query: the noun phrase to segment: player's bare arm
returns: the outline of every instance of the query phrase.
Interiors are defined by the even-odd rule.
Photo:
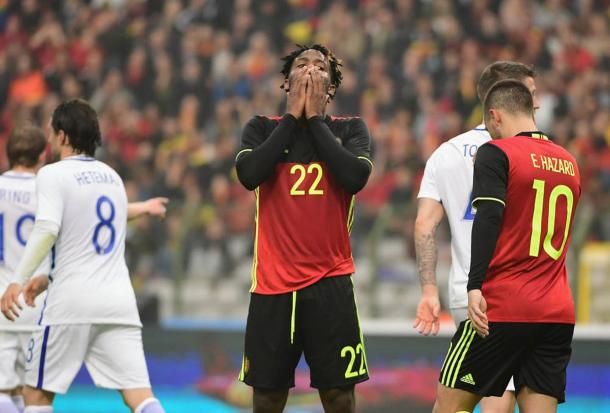
[[[440,202],[427,198],[421,198],[419,202],[414,234],[416,255],[419,277],[422,290],[422,296],[418,304],[415,320],[413,326],[420,333],[424,335],[437,335],[439,328],[440,303],[436,277],[437,249],[435,238],[435,233],[444,215],[444,211]]]
[[[130,220],[139,218],[143,216],[149,216],[161,218],[164,218],[166,214],[166,206],[170,199],[163,197],[156,197],[140,202],[132,202],[128,204],[127,218]]]

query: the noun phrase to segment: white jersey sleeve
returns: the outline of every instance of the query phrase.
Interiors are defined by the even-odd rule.
[[[60,224],[59,234],[55,244],[55,264],[42,319],[43,325],[62,324],[104,324],[141,325],[136,304],[135,296],[124,257],[127,216],[127,198],[123,182],[117,173],[107,165],[92,158],[81,156],[74,156],[44,167],[38,173],[38,206],[37,219],[51,221]]]
[[[36,215],[36,219],[50,221],[55,223],[61,227],[64,207],[64,201],[60,183],[57,178],[53,173],[53,168],[43,168],[38,172],[36,183],[39,206]]]
[[[474,129],[449,140],[436,149],[427,162],[418,198],[431,198],[441,202],[448,218],[451,232],[451,241],[452,261],[449,279],[449,296],[451,308],[458,308],[467,306],[467,294],[466,287],[470,263],[471,237],[472,225],[475,213],[471,206],[471,200],[473,173],[473,161],[478,147],[488,141],[490,137],[482,124]]]
[[[441,197],[438,190],[436,178],[437,165],[439,156],[438,157],[439,147],[432,155],[426,163],[426,164],[419,192],[417,198],[428,198],[441,202]]]

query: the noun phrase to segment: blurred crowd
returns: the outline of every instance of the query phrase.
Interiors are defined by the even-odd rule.
[[[356,254],[365,254],[363,246],[381,211],[389,206],[394,210],[385,231],[406,239],[405,255],[411,256],[412,223],[419,181],[427,158],[440,143],[482,122],[482,114],[475,90],[480,71],[493,60],[516,60],[534,65],[538,73],[536,80],[541,106],[536,115],[539,126],[578,158],[583,177],[582,239],[610,240],[610,0],[602,0],[210,0],[0,0],[0,144],[4,143],[12,128],[26,120],[45,126],[54,107],[63,99],[82,97],[90,101],[99,114],[104,141],[98,157],[116,168],[124,178],[131,201],[161,195],[171,198],[169,216],[164,222],[145,219],[136,223],[129,239],[129,257],[136,279],[183,276],[206,270],[206,260],[196,259],[208,251],[217,251],[216,277],[232,277],[250,262],[254,197],[237,183],[232,163],[239,144],[241,128],[253,114],[282,114],[285,101],[279,59],[297,44],[324,43],[343,60],[343,82],[329,111],[334,114],[362,116],[368,124],[374,143],[374,173],[358,198],[359,208],[353,234]],[[8,168],[2,151],[0,168]]]

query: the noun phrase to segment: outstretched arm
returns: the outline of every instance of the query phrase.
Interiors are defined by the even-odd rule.
[[[166,213],[166,205],[169,201],[168,198],[162,197],[156,197],[140,202],[132,202],[128,204],[127,217],[128,220],[136,219],[146,215],[162,218],[164,218]]]

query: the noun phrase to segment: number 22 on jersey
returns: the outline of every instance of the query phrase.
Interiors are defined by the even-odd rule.
[[[555,260],[559,259],[564,249],[569,233],[571,218],[574,202],[574,194],[568,186],[564,185],[558,185],[553,187],[548,198],[547,232],[543,241],[543,249],[549,256]],[[532,220],[532,232],[530,242],[529,256],[538,257],[540,253],[540,246],[542,235],[542,227],[543,213],[545,201],[545,186],[546,182],[544,180],[534,179],[532,187],[536,192],[534,208]],[[566,214],[563,238],[561,245],[557,250],[552,244],[552,240],[555,230],[557,204],[560,197],[566,197]]]
[[[323,176],[323,167],[318,163],[312,163],[306,168],[301,164],[296,164],[291,167],[290,172],[291,175],[297,175],[297,179],[290,191],[290,195],[295,196],[310,195],[323,195],[325,190],[317,188]],[[303,189],[302,185],[307,175],[311,175],[312,173],[314,176],[314,180],[310,187],[307,190]]]

